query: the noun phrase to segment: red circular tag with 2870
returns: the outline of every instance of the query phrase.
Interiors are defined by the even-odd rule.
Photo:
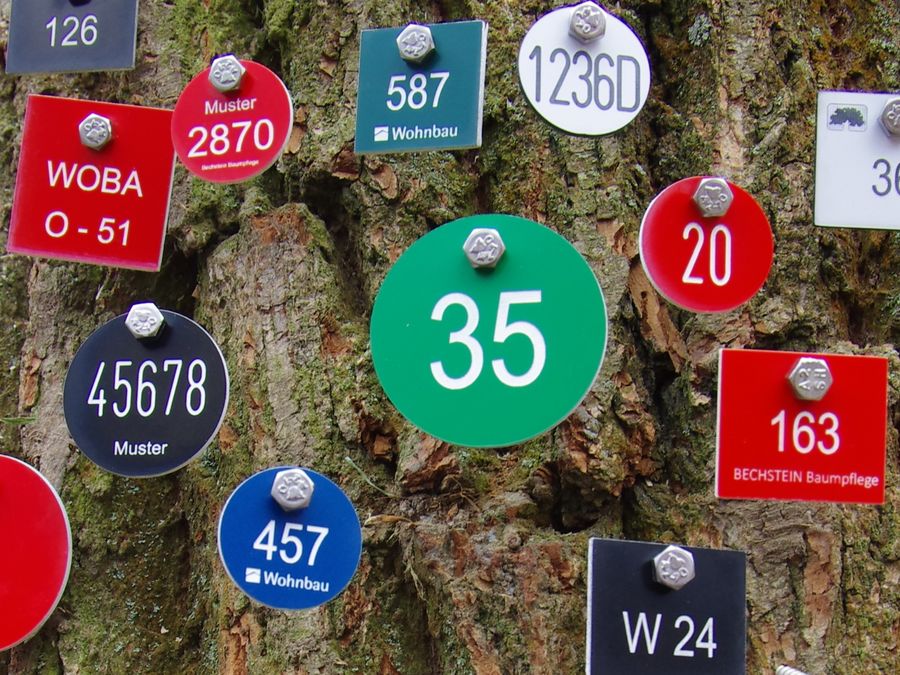
[[[221,93],[209,81],[210,67],[194,77],[181,94],[174,108],[171,127],[173,143],[178,157],[190,172],[203,180],[219,183],[234,183],[248,180],[260,174],[272,165],[283,152],[289,139],[293,122],[293,109],[289,92],[280,78],[264,66],[250,60],[242,60],[245,71],[236,90]]]
[[[703,177],[689,177],[670,185],[653,200],[644,215],[639,234],[639,243],[641,262],[650,281],[666,299],[684,309],[696,312],[723,312],[731,310],[747,301],[761,288],[767,277],[773,260],[774,242],[769,222],[763,210],[750,194],[727,180],[733,199],[724,215],[705,217],[693,199]]]

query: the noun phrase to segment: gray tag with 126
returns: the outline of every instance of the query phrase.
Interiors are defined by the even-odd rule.
[[[113,2],[82,0],[12,0],[5,71],[9,74],[119,70],[134,69],[138,5],[138,0],[117,0]]]

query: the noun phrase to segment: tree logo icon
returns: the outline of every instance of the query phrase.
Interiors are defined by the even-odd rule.
[[[834,131],[843,131],[847,130],[861,132],[866,130],[867,126],[867,109],[865,105],[851,104],[830,104],[827,109],[827,129]]]

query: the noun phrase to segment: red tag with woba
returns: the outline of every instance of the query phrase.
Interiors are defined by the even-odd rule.
[[[172,184],[174,153],[168,134],[172,112],[167,110],[110,103],[34,95],[28,98],[7,248],[9,252],[156,272],[160,266]]]
[[[260,174],[272,165],[282,153],[288,142],[293,123],[293,109],[289,93],[281,79],[261,64],[246,60],[238,61],[233,55],[216,58],[211,66],[192,79],[177,101],[172,119],[171,136],[179,158],[190,172],[203,180],[219,183],[234,183],[248,180]],[[234,87],[224,92],[218,88]]]
[[[9,456],[0,455],[0,536],[3,542],[3,553],[0,557],[0,634],[0,651],[10,648],[34,635],[56,608],[67,582],[72,558],[72,541],[68,519],[61,500],[52,485],[36,470],[24,462]]]
[[[716,492],[719,498],[795,500],[883,504],[886,448],[887,359],[877,357],[727,349],[720,351]]]
[[[759,290],[767,278],[773,259],[774,241],[767,217],[753,197],[739,187],[722,178],[692,177],[678,181],[667,188],[652,201],[644,216],[639,233],[639,246],[642,265],[651,282],[666,299],[684,309],[696,312],[726,312],[746,302]]]

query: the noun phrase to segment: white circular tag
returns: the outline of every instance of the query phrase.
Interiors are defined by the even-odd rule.
[[[582,135],[601,135],[614,132],[631,122],[641,110],[648,96],[651,76],[649,62],[642,43],[626,23],[606,12],[606,27],[604,36],[590,42],[582,42],[568,33],[573,7],[565,7],[550,12],[537,21],[526,34],[519,51],[518,64],[520,83],[530,104],[549,122],[565,132]]]

